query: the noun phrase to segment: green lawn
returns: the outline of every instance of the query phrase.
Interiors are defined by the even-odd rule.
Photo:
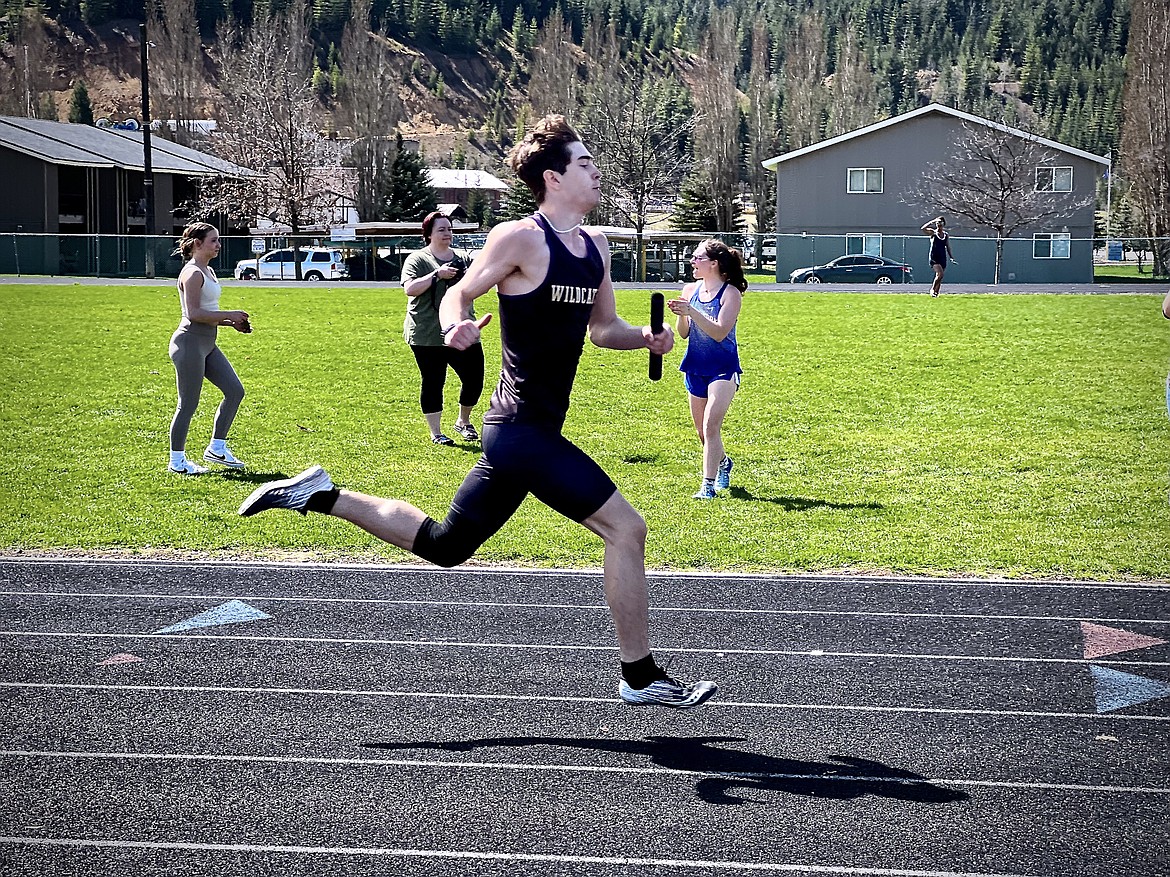
[[[1169,282],[1166,277],[1155,277],[1152,273],[1152,264],[1148,259],[1140,268],[1136,262],[1120,263],[1103,263],[1094,265],[1094,281],[1098,283],[1116,282],[1135,283],[1143,282],[1165,286]]]
[[[1170,352],[1158,294],[1114,296],[833,294],[800,291],[748,294],[739,330],[746,375],[724,433],[736,464],[733,490],[712,503],[693,502],[700,456],[677,369],[682,346],[668,357],[664,381],[646,380],[646,354],[586,349],[566,432],[597,458],[650,523],[649,564],[655,568],[750,570],[857,570],[1165,579],[1170,566],[1167,494],[1170,438],[1163,388]],[[234,510],[256,483],[321,462],[342,485],[405,498],[439,517],[477,451],[431,446],[417,409],[417,373],[400,331],[406,298],[396,290],[228,286],[223,305],[249,309],[256,331],[249,337],[223,330],[221,342],[249,390],[230,442],[251,469],[191,479],[166,473],[167,432],[176,394],[166,344],[178,318],[174,288],[0,285],[3,402],[0,447],[7,470],[0,502],[0,550],[76,550],[242,556],[408,560],[412,558],[332,519],[275,513],[240,520]],[[532,501],[477,554],[477,562],[598,567],[603,556],[596,538]],[[208,386],[188,444],[193,457],[202,453],[218,394]],[[646,319],[647,293],[618,292],[619,311],[634,322]],[[498,366],[498,326],[485,332],[490,376]],[[489,295],[479,312],[495,310]]]

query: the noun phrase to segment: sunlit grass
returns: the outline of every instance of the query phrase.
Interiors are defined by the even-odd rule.
[[[699,479],[699,450],[677,368],[682,346],[668,357],[663,381],[646,380],[646,354],[585,349],[566,433],[599,460],[650,524],[649,563],[654,568],[935,571],[1085,577],[1165,577],[1170,565],[1167,489],[1170,442],[1163,387],[1170,350],[1157,296],[825,295],[803,291],[748,294],[739,332],[746,376],[724,432],[735,465],[733,490],[708,504],[691,500]],[[274,513],[240,520],[234,510],[256,483],[322,462],[342,485],[410,500],[438,518],[478,452],[474,448],[442,449],[431,444],[417,407],[418,373],[400,332],[406,298],[396,289],[228,286],[223,305],[250,310],[256,331],[248,337],[224,330],[220,340],[248,390],[230,445],[250,465],[247,473],[181,479],[165,472],[168,427],[176,392],[167,346],[178,311],[172,287],[0,286],[3,400],[0,446],[7,470],[0,506],[0,550],[69,549],[408,560],[412,557],[331,519]],[[603,557],[598,539],[530,499],[506,527],[480,550],[477,562],[598,567]],[[196,458],[205,446],[218,393],[208,385],[187,448]],[[633,322],[646,320],[648,294],[621,290],[618,310]],[[487,329],[488,398],[498,365],[498,331]],[[448,387],[448,422],[455,407],[453,375]],[[490,295],[478,311],[494,311]]]

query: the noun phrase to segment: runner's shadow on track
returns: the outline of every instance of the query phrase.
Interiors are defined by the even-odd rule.
[[[925,804],[947,804],[970,799],[966,793],[937,785],[912,772],[867,759],[835,755],[822,762],[803,761],[723,747],[716,744],[747,742],[745,737],[677,737],[651,736],[632,740],[596,738],[538,737],[503,737],[461,741],[378,742],[362,744],[366,748],[385,750],[435,749],[453,752],[466,752],[482,749],[522,749],[536,746],[597,751],[648,758],[651,763],[667,770],[697,773],[695,792],[707,804],[738,805],[761,798],[743,795],[748,792],[780,793],[832,799],[852,799],[868,795]]]
[[[841,503],[812,498],[795,496],[763,497],[754,495],[742,487],[733,485],[729,490],[729,495],[734,499],[764,502],[780,505],[787,511],[806,511],[811,509],[822,508],[840,510],[881,510],[885,507],[880,503],[873,502],[859,503]]]

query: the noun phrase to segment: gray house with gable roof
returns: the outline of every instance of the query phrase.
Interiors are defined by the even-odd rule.
[[[1092,195],[1109,161],[1105,158],[938,104],[933,104],[768,160],[763,165],[776,173],[777,276],[783,281],[796,268],[822,264],[843,254],[860,253],[883,256],[911,265],[916,282],[931,279],[928,238],[920,231],[923,223],[942,212],[936,207],[907,203],[907,196],[930,163],[944,163],[969,125],[987,125],[1018,137],[1035,139],[1045,150],[1045,160],[1036,170],[1036,189],[1072,203]],[[1093,203],[1086,206],[1072,209],[1060,219],[1020,230],[1005,243],[1001,282],[1092,282]],[[992,283],[994,274],[995,244],[993,231],[968,224],[959,216],[947,216],[956,263],[947,268],[946,282]]]
[[[140,271],[142,246],[135,247],[124,237],[145,234],[173,236],[188,222],[182,206],[195,196],[199,178],[224,174],[250,176],[252,172],[198,151],[158,138],[152,138],[152,169],[156,229],[145,229],[144,166],[142,132],[15,117],[0,117],[0,171],[6,183],[7,197],[0,200],[0,231],[42,235],[92,236],[75,240],[43,237],[25,241],[20,268],[27,273],[67,273],[74,270],[116,273]]]

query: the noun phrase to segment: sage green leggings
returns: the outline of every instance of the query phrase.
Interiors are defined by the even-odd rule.
[[[170,447],[172,451],[185,450],[186,438],[199,401],[204,378],[225,394],[215,414],[213,426],[213,439],[225,439],[245,394],[243,386],[228,360],[216,344],[217,327],[184,322],[171,338],[169,353],[176,370],[178,402],[170,430]]]

